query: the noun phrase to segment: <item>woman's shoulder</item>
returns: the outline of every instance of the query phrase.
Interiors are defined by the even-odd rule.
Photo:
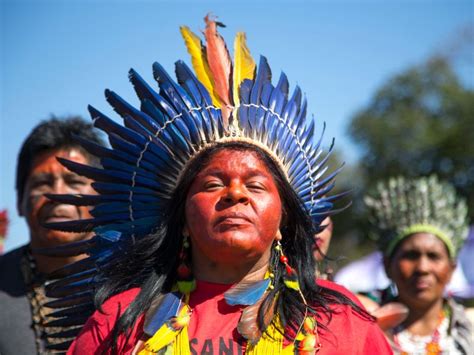
[[[103,313],[115,313],[119,312],[122,313],[130,304],[136,297],[140,291],[140,288],[132,288],[114,295],[109,298],[102,304],[101,308]]]
[[[106,352],[107,341],[111,338],[111,333],[117,320],[120,316],[128,307],[140,292],[140,288],[133,288],[112,296],[103,303],[100,310],[96,310],[83,327],[81,332],[72,344],[68,351],[68,354],[89,354]],[[127,340],[121,335],[117,341],[117,345],[124,346]],[[133,329],[131,338],[135,339],[138,332],[139,326]],[[138,323],[141,324],[141,317]]]
[[[356,295],[343,286],[334,282],[326,280],[317,280],[317,285],[323,288],[338,292],[340,294],[341,294],[350,300],[358,306],[364,309],[363,305],[362,304]]]
[[[324,326],[321,330],[321,334],[323,341],[326,345],[326,349],[331,353],[372,354],[392,354],[390,347],[380,328],[375,324],[375,319],[366,312],[364,307],[356,296],[344,287],[335,283],[325,280],[317,280],[318,286],[327,290],[335,291],[344,296],[361,309],[355,309],[352,305],[348,304],[333,303],[327,304],[332,312],[328,314],[321,315],[320,319]]]

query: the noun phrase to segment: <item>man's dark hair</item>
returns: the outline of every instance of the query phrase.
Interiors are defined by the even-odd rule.
[[[16,177],[16,182],[17,198],[18,204],[22,199],[26,181],[30,172],[34,160],[37,155],[45,151],[51,150],[76,148],[84,154],[89,164],[94,165],[98,165],[98,159],[94,156],[88,153],[74,138],[75,135],[101,145],[105,145],[98,131],[94,127],[79,116],[72,116],[60,118],[51,115],[50,119],[44,120],[34,128],[25,140],[18,155]]]

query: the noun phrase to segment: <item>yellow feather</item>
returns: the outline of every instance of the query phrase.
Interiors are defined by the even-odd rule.
[[[284,283],[286,287],[292,289],[296,291],[298,291],[300,290],[298,281],[286,280],[284,280]]]
[[[169,326],[168,322],[164,323],[152,337],[145,342],[144,349],[138,355],[144,355],[150,353],[148,352],[157,353],[161,349],[172,343],[181,331],[187,331],[187,327],[184,328],[177,331]],[[182,318],[189,314],[190,310],[188,306],[185,304],[178,314],[177,318]]]
[[[202,47],[202,43],[199,37],[195,34],[186,26],[181,26],[180,31],[185,42],[188,52],[191,57],[193,67],[198,80],[202,83],[209,93],[211,97],[213,104],[218,107],[221,107],[221,103],[217,96],[214,93],[214,85],[212,77],[210,73],[210,69],[205,55]]]
[[[243,80],[248,79],[254,79],[256,65],[254,60],[251,55],[249,50],[246,44],[246,35],[242,32],[238,32],[235,38],[234,45],[234,61],[233,84],[233,93],[234,105],[238,107],[239,101],[239,88]]]

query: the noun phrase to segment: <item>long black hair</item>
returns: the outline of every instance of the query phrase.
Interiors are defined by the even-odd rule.
[[[298,276],[300,287],[309,307],[304,302],[300,294],[284,285],[283,278],[285,271],[284,265],[278,262],[279,254],[272,248],[270,264],[275,275],[274,287],[263,300],[258,319],[259,325],[263,331],[263,316],[270,307],[275,307],[283,326],[292,330],[290,333],[296,334],[307,313],[324,312],[331,316],[330,304],[346,304],[352,306],[357,313],[370,317],[347,297],[336,291],[318,286],[315,277],[315,261],[313,254],[315,228],[297,195],[274,160],[260,148],[245,142],[231,142],[217,145],[206,149],[191,161],[176,188],[162,219],[162,223],[154,233],[142,238],[130,247],[130,252],[118,260],[106,270],[101,270],[105,280],[94,297],[98,309],[106,299],[113,295],[134,287],[140,287],[140,293],[117,321],[110,338],[112,352],[118,351],[116,344],[119,335],[129,336],[139,316],[148,310],[153,300],[161,293],[168,292],[177,280],[176,270],[179,262],[178,258],[183,242],[182,230],[185,222],[185,202],[191,185],[199,171],[206,166],[217,152],[223,150],[247,151],[255,153],[269,170],[278,188],[283,207],[281,228],[282,238],[281,242],[283,251],[288,259],[288,263],[295,269]]]

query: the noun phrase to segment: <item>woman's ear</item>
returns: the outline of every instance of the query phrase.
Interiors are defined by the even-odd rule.
[[[280,229],[278,229],[275,237],[275,240],[278,241],[282,240],[282,235]]]

